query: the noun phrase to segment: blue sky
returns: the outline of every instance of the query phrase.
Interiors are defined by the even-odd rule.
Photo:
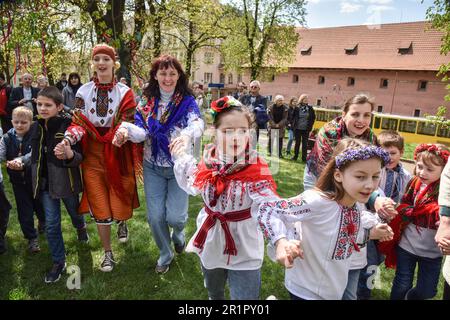
[[[433,0],[424,0],[422,4],[420,0],[308,0],[307,8],[306,23],[307,27],[312,28],[329,27],[355,25],[393,23],[419,21],[426,20],[426,10],[433,4]]]

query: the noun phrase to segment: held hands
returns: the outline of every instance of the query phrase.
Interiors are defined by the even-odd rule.
[[[190,138],[187,136],[183,136],[182,134],[182,136],[175,138],[169,145],[169,149],[171,154],[176,157],[178,158],[186,154],[187,152],[187,148],[190,141]]]
[[[21,159],[19,158],[17,158],[10,161],[7,161],[6,164],[7,168],[12,169],[10,170],[15,170],[19,171],[23,169],[23,163]]]
[[[56,147],[54,149],[55,156],[60,160],[68,160],[73,158],[74,157],[74,153],[68,140],[69,139],[63,139],[63,141],[56,145]]]
[[[435,238],[435,240],[443,255],[450,255],[450,217],[442,216],[440,218],[440,223]]]
[[[128,129],[124,127],[119,127],[119,128],[116,132],[112,142],[113,145],[117,147],[120,147],[128,141]]]
[[[277,241],[275,245],[276,245],[276,258],[277,262],[287,268],[293,268],[293,262],[295,258],[300,257],[302,260],[304,257],[303,249],[301,247],[301,242],[298,240],[287,240],[286,238],[282,238]]]
[[[382,223],[379,223],[370,230],[370,239],[378,239],[380,242],[389,241],[393,239],[394,233],[390,226],[386,224]]]
[[[384,197],[378,197],[375,201],[374,206],[376,211],[380,218],[384,219],[385,220],[390,221],[398,214],[395,208],[396,203],[390,198]]]

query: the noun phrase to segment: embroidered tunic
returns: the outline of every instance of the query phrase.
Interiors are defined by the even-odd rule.
[[[335,201],[326,198],[315,190],[308,190],[300,195],[293,198],[274,201],[266,201],[259,206],[258,221],[265,235],[273,246],[281,238],[290,238],[290,234],[295,234],[290,229],[294,223],[301,221],[301,238],[305,259],[294,259],[294,267],[285,271],[285,287],[292,293],[304,299],[341,299],[346,286],[351,262],[350,258],[354,251],[361,220],[360,211],[356,205],[351,208],[341,206]]]
[[[256,216],[259,205],[264,200],[279,198],[271,189],[268,182],[264,181],[264,175],[260,182],[250,182],[230,181],[228,186],[219,197],[215,206],[209,208],[213,211],[223,214],[250,209],[251,218],[236,222],[227,222],[231,235],[234,240],[237,250],[237,255],[228,255],[223,253],[226,245],[226,236],[219,220],[214,225],[207,234],[203,250],[194,246],[194,241],[208,215],[205,208],[201,209],[196,220],[197,229],[187,246],[186,251],[197,253],[205,269],[223,268],[233,270],[256,270],[261,268],[264,255],[264,238],[258,227]],[[201,193],[205,205],[209,205],[214,197],[214,186],[208,183],[202,192],[193,186],[197,167],[195,160],[192,155],[186,155],[175,160],[174,173],[180,187],[190,195],[197,195]]]

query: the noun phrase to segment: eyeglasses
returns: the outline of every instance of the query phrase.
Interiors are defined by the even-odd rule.
[[[250,86],[251,90],[252,89],[260,88],[258,86]]]

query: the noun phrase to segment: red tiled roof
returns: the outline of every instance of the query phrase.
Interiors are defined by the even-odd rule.
[[[443,33],[429,28],[430,24],[423,21],[419,22],[388,24],[382,24],[377,27],[364,25],[354,26],[309,29],[297,28],[301,38],[297,46],[297,52],[296,61],[289,67],[296,68],[378,69],[399,70],[415,70],[434,71],[438,70],[440,65],[449,62],[450,56],[440,55],[441,40]],[[399,48],[407,49],[412,42],[412,54],[399,54]],[[357,54],[346,54],[345,50],[357,46]],[[312,46],[310,54],[301,54],[301,50],[307,49]]]

